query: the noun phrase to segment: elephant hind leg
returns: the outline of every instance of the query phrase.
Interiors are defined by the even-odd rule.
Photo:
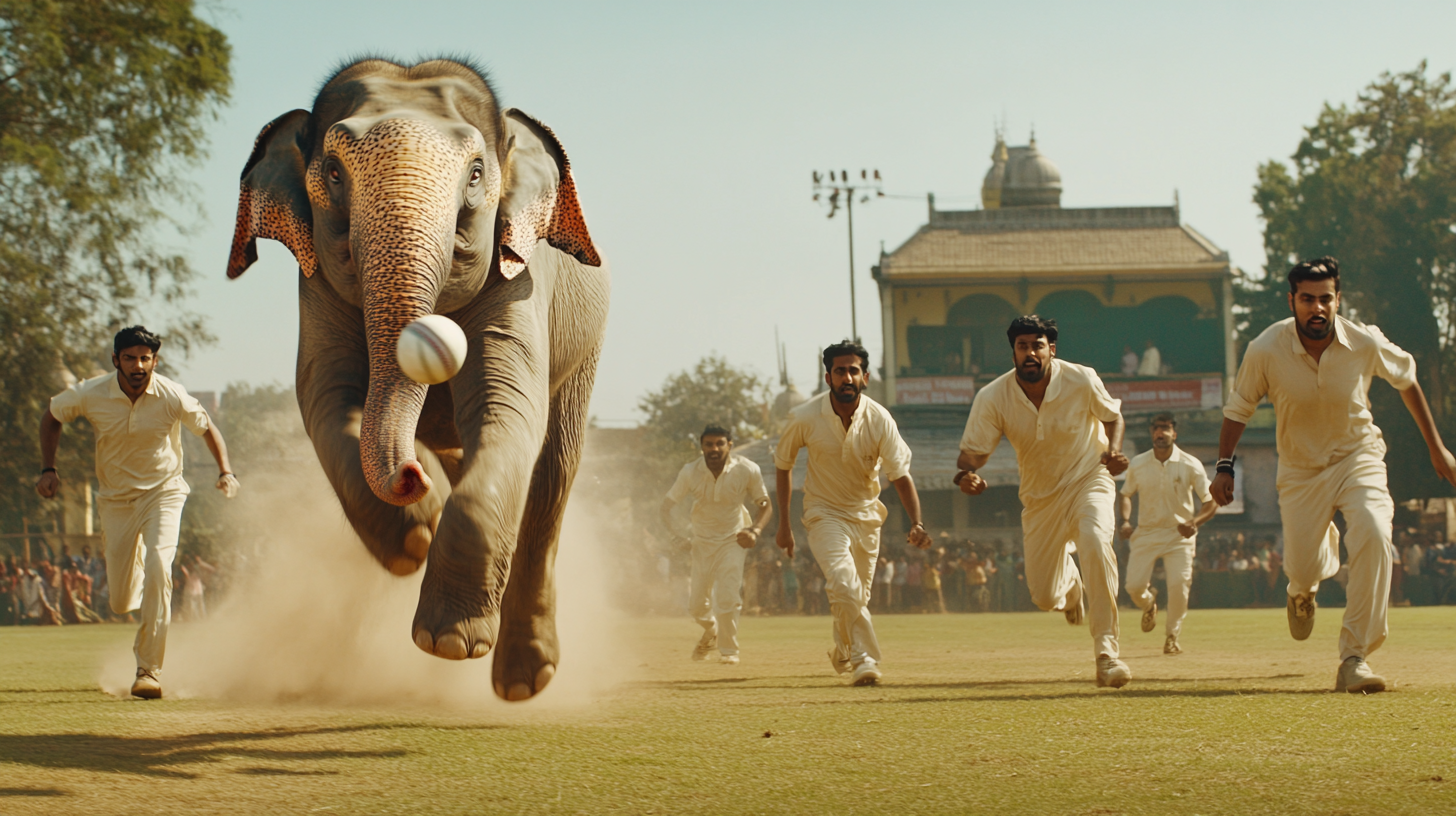
[[[579,465],[599,352],[595,353],[563,383],[551,403],[546,439],[534,470],[509,580],[502,600],[500,641],[493,661],[493,686],[498,697],[519,702],[539,694],[553,678],[560,658],[556,626],[555,558],[568,496]]]

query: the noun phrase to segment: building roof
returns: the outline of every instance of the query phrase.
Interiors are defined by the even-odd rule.
[[[1126,274],[1142,269],[1161,272],[1180,268],[1205,276],[1222,272],[1228,268],[1228,255],[1191,227],[1179,223],[1177,207],[1103,208],[1068,209],[1037,207],[952,212],[932,211],[930,221],[893,252],[881,257],[878,275],[889,278],[958,276],[1015,277]]]

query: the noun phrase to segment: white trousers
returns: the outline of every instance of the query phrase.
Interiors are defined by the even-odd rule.
[[[1064,610],[1078,573],[1072,554],[1076,552],[1080,561],[1089,626],[1094,643],[1094,655],[1119,656],[1116,600],[1118,573],[1116,558],[1113,550],[1115,483],[1105,469],[1100,469],[1080,485],[1039,506],[1024,508],[1022,515],[1026,581],[1033,601],[1041,610]]]
[[[1289,578],[1288,594],[1315,594],[1319,584],[1339,572],[1339,533],[1332,519],[1337,509],[1346,520],[1345,546],[1348,554],[1349,580],[1346,590],[1347,600],[1339,642],[1341,660],[1367,656],[1382,645],[1388,633],[1387,615],[1392,567],[1391,543],[1394,505],[1387,486],[1387,473],[1380,449],[1351,454],[1339,463],[1318,471],[1281,470],[1277,484],[1284,536],[1284,569]]]
[[[742,607],[741,595],[746,551],[735,542],[717,543],[694,539],[692,543],[692,564],[690,582],[689,610],[694,619],[707,631],[717,631],[719,650],[724,655],[735,655],[739,654],[738,625]]]
[[[1139,609],[1146,610],[1154,599],[1149,587],[1155,562],[1159,558],[1163,559],[1167,585],[1165,633],[1175,638],[1180,634],[1183,621],[1187,614],[1196,542],[1195,538],[1182,538],[1175,529],[1147,529],[1139,526],[1131,539],[1126,580],[1127,592]]]
[[[164,486],[149,491],[133,501],[100,500],[98,504],[100,520],[104,531],[109,597],[112,611],[119,615],[140,610],[141,624],[134,643],[137,666],[154,673],[161,671],[165,652],[165,641],[171,617],[172,568],[177,546],[181,513],[188,491],[171,486]]]
[[[881,655],[869,608],[873,574],[877,563],[881,522],[840,517],[818,509],[805,510],[803,519],[808,535],[808,545],[826,578],[826,592],[829,600],[836,654],[856,666],[867,660],[879,663]]]

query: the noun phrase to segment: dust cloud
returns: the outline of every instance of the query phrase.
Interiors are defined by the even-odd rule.
[[[245,483],[229,514],[239,522],[226,535],[242,553],[226,599],[201,623],[172,623],[162,681],[168,697],[196,697],[259,703],[299,702],[332,705],[504,710],[573,708],[589,704],[626,677],[617,675],[625,665],[618,640],[622,615],[613,610],[602,576],[611,574],[593,534],[593,515],[577,497],[570,503],[557,559],[558,607],[561,665],[548,688],[528,703],[505,703],[492,692],[491,665],[495,652],[477,660],[449,661],[425,654],[412,643],[411,626],[424,569],[404,578],[392,576],[373,559],[349,527],[316,461],[308,459],[285,468],[301,475],[284,479],[277,472]],[[111,694],[128,695],[135,670],[130,650],[107,656],[102,672],[101,687]],[[212,487],[194,484],[194,492]]]

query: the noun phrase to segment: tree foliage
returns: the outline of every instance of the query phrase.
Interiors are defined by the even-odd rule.
[[[193,273],[182,254],[164,245],[162,227],[183,227],[168,217],[192,197],[182,174],[204,154],[203,127],[229,95],[230,48],[223,34],[197,17],[191,0],[0,0],[0,339],[0,372],[0,524],[18,527],[19,515],[43,512],[30,488],[38,460],[36,426],[49,397],[64,386],[64,370],[82,377],[108,370],[109,336],[118,326],[141,320],[140,307],[148,304],[165,309],[173,324],[159,327],[156,312],[146,316],[152,327],[164,329],[170,352],[183,351],[207,336],[199,322],[180,308]],[[66,434],[60,465],[78,486],[89,476],[90,448],[75,434]]]
[[[677,459],[680,463],[699,451],[698,437],[707,425],[718,425],[732,430],[736,444],[764,437],[768,429],[767,405],[768,391],[767,381],[745,370],[736,368],[721,356],[710,355],[700,360],[691,370],[670,375],[659,390],[647,393],[639,402],[639,408],[648,416],[644,426],[650,441],[662,454]]]
[[[1265,225],[1266,266],[1263,278],[1242,280],[1238,297],[1244,312],[1240,335],[1250,339],[1270,323],[1288,316],[1286,272],[1296,261],[1330,254],[1341,262],[1342,299],[1346,317],[1380,326],[1390,339],[1416,356],[1420,379],[1438,418],[1450,417],[1452,364],[1447,353],[1456,337],[1452,307],[1456,293],[1456,92],[1449,73],[1431,77],[1424,62],[1413,71],[1382,75],[1359,94],[1353,106],[1326,104],[1301,140],[1288,165],[1274,160],[1259,167],[1254,199]],[[1379,385],[1371,391],[1376,418],[1391,446],[1391,487],[1399,497],[1439,495],[1440,486],[1431,474],[1424,444],[1394,390]]]

